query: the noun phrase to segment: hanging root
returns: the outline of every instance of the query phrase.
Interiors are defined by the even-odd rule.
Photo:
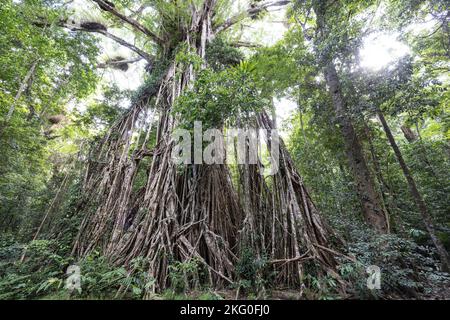
[[[317,276],[331,275],[344,287],[337,273],[335,255],[339,254],[332,247],[331,239],[338,239],[323,220],[313,203],[283,144],[280,147],[280,168],[269,184],[260,173],[258,165],[241,165],[240,172],[241,195],[237,194],[232,183],[228,167],[224,165],[193,165],[178,167],[171,161],[172,142],[164,133],[154,151],[147,184],[144,188],[133,194],[131,186],[136,172],[136,166],[128,155],[128,146],[122,147],[124,151],[113,163],[104,166],[104,176],[99,186],[104,194],[103,201],[94,214],[85,218],[76,245],[79,254],[83,256],[98,247],[117,265],[131,266],[133,259],[143,256],[148,263],[148,274],[156,280],[153,291],[163,290],[171,285],[169,272],[171,263],[198,261],[207,274],[197,280],[216,288],[227,286],[236,280],[235,266],[243,245],[250,246],[259,258],[266,256],[269,267],[277,274],[274,284],[279,286],[300,287],[311,270],[306,270],[305,265],[315,265],[314,272]],[[258,120],[258,126],[272,131],[271,122],[264,113]],[[173,129],[170,125],[161,130],[167,132]],[[160,127],[170,122],[162,121]]]
[[[170,286],[168,273],[171,261],[186,262],[192,259],[199,261],[206,269],[210,286],[220,286],[231,283],[234,276],[234,269],[237,233],[239,223],[242,215],[227,167],[223,165],[204,166],[196,165],[179,168],[172,162],[173,143],[170,139],[174,124],[168,108],[173,102],[173,94],[179,90],[172,88],[174,67],[171,67],[159,88],[155,103],[162,109],[157,130],[157,142],[151,153],[146,150],[146,138],[141,146],[132,151],[132,134],[144,106],[137,105],[116,124],[112,128],[96,148],[95,160],[90,161],[86,171],[84,185],[85,193],[91,197],[86,201],[97,206],[94,210],[86,212],[75,243],[73,252],[82,257],[99,248],[114,263],[129,266],[134,258],[145,257],[148,262],[149,273],[156,281],[154,290],[160,290]],[[134,193],[132,188],[139,164],[138,160],[144,153],[152,157],[151,165],[147,168],[148,178],[146,186]]]
[[[260,173],[257,165],[241,165],[238,186],[233,185],[228,165],[177,165],[171,160],[174,144],[171,135],[177,123],[170,112],[175,100],[194,80],[193,68],[188,68],[178,75],[175,61],[155,86],[147,89],[133,106],[109,131],[105,137],[92,149],[84,177],[84,198],[78,208],[84,215],[72,252],[83,258],[98,248],[112,263],[125,266],[133,273],[133,260],[144,257],[149,275],[156,281],[151,291],[160,291],[173,285],[170,273],[173,263],[198,262],[204,272],[198,272],[196,282],[208,283],[211,287],[220,288],[235,282],[238,278],[235,269],[244,246],[250,246],[258,258],[266,256],[270,268],[278,274],[273,285],[299,287],[304,284],[305,276],[311,272],[306,266],[314,264],[318,276],[328,274],[337,278],[335,254],[331,241],[335,236],[323,220],[313,203],[284,145],[280,145],[280,170],[267,181]],[[208,20],[202,20],[200,14],[197,27],[202,41],[187,40],[188,45],[197,48],[203,58],[205,44],[210,36]],[[145,169],[147,174],[146,185],[134,189],[138,168]],[[272,130],[272,124],[265,113],[257,118],[257,127]],[[151,110],[159,115],[157,129],[150,127],[147,114]],[[150,133],[156,133],[156,142],[150,147],[149,139]],[[141,161],[145,157],[149,157],[149,162]],[[210,8],[206,6],[202,10],[209,12]],[[145,137],[141,139],[142,127]]]
[[[330,249],[333,239],[336,246],[340,241],[323,219],[315,206],[300,176],[295,168],[292,160],[282,140],[280,138],[279,159],[279,169],[275,175],[271,176],[270,187],[259,171],[259,165],[247,165],[244,171],[243,190],[249,190],[245,200],[249,204],[244,226],[248,231],[243,233],[257,252],[263,252],[270,257],[269,261],[277,272],[277,280],[281,284],[292,286],[299,286],[305,278],[305,262],[315,266],[319,275],[329,274],[343,284],[336,271],[337,264],[334,250]],[[273,126],[267,114],[263,113],[258,116],[257,124],[258,128],[267,130],[266,142],[269,147],[273,143],[270,139]]]

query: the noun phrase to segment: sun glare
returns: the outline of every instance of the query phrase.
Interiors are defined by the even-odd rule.
[[[376,71],[380,70],[402,57],[410,53],[409,47],[405,44],[397,40],[397,35],[393,34],[377,34],[367,37],[364,41],[360,53],[361,60],[360,64],[362,67]]]

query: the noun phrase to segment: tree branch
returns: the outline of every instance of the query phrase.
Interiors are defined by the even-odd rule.
[[[143,26],[137,21],[134,19],[130,17],[128,17],[123,14],[119,12],[113,7],[112,3],[102,0],[91,0],[94,2],[98,4],[100,8],[101,9],[108,12],[130,25],[135,29],[143,33],[148,36],[158,44],[163,44],[164,42],[160,37],[151,31],[147,28]]]
[[[150,55],[144,51],[135,46],[120,38],[112,34],[106,30],[100,29],[87,29],[76,27],[75,28],[71,26],[65,24],[64,27],[68,28],[74,31],[81,31],[101,34],[108,38],[109,38],[123,46],[133,51],[143,58],[147,61],[149,62],[153,62],[154,58]]]
[[[142,57],[138,57],[138,58],[131,59],[115,60],[110,60],[103,63],[98,64],[97,67],[99,68],[118,67],[119,67],[125,64],[129,64],[138,62],[142,60]]]
[[[126,47],[136,53],[143,58],[149,62],[153,62],[154,60],[153,56],[150,55],[144,51],[140,49],[134,45],[116,36],[107,31],[106,27],[100,24],[96,23],[86,23],[79,25],[74,25],[68,24],[66,20],[63,19],[58,22],[58,26],[66,28],[73,31],[80,31],[94,33],[98,33],[103,35],[109,38],[123,46]],[[45,27],[51,24],[45,21],[36,21],[32,23],[39,27]],[[86,26],[83,25],[89,25],[89,28]]]
[[[289,0],[280,0],[282,1],[277,1],[264,3],[259,5],[253,5],[244,12],[235,15],[229,18],[223,23],[215,28],[214,31],[216,34],[225,30],[229,28],[235,24],[238,23],[248,17],[253,16],[266,9],[272,7],[279,7],[284,6],[292,2]]]
[[[143,58],[148,61],[151,62],[155,59],[147,53],[133,45],[118,37],[104,30],[99,30],[97,31],[93,31],[99,33],[126,47],[135,52]],[[89,31],[91,30],[86,30]]]
[[[232,45],[230,46],[237,47],[243,47],[255,49],[263,47],[259,44],[257,44],[244,41],[238,41],[230,44]]]

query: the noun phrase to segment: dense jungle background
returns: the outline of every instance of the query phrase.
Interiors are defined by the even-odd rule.
[[[109,0],[0,0],[0,299],[450,299],[450,134],[449,57],[450,53],[449,4],[446,0]],[[232,126],[280,131],[279,170],[273,175],[263,175],[263,159],[256,164],[178,164],[171,157],[176,144],[171,134],[178,128],[192,130],[196,121],[202,121],[203,129],[216,128],[226,133]],[[368,266],[380,267],[380,288],[368,288]],[[261,133],[259,139],[270,146],[274,139]],[[247,151],[255,147],[245,139]],[[77,269],[80,277],[71,282]]]

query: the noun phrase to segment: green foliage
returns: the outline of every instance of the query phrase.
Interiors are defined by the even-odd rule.
[[[27,246],[26,260],[22,263],[18,262],[25,246],[19,245],[11,235],[3,235],[0,239],[0,299],[32,299],[36,298],[81,299],[118,298],[141,299],[145,291],[150,291],[154,283],[147,270],[145,259],[139,258],[132,260],[130,266],[132,271],[128,271],[122,267],[114,267],[101,255],[94,253],[76,263],[72,258],[68,256],[69,248],[54,240],[38,240],[30,242]],[[75,264],[80,268],[81,282],[81,291],[69,293],[65,287],[67,276],[65,272],[68,266]]]
[[[324,115],[314,110],[315,114],[307,113],[298,114],[291,119],[290,130],[291,134],[288,141],[288,145],[293,158],[301,173],[306,185],[311,189],[311,195],[322,212],[335,222],[334,227],[339,227],[339,222],[346,218],[354,217],[354,212],[359,211],[359,203],[355,194],[355,188],[351,174],[346,166],[346,161],[343,149],[343,142],[340,135],[336,133],[340,130],[327,120]]]
[[[231,66],[237,65],[244,60],[244,56],[240,50],[232,46],[226,41],[221,37],[217,37],[207,45],[206,52],[206,60],[208,64],[212,69],[216,71],[223,70]]]
[[[449,235],[449,229],[450,224],[449,217],[448,195],[450,191],[450,159],[448,156],[448,142],[440,140],[424,139],[415,142],[402,145],[405,157],[418,183],[430,209],[433,213],[434,219],[441,229],[443,234]],[[422,226],[420,222],[421,218],[417,215],[406,215],[402,218],[412,226],[418,225],[421,230]]]
[[[37,240],[30,242],[27,246],[27,259],[22,263],[18,262],[24,248],[11,239],[2,238],[0,241],[0,255],[1,259],[0,278],[0,299],[28,299],[53,292],[61,289],[63,281],[65,267],[70,263],[71,259],[66,257],[68,248],[59,244],[55,241],[45,240]]]
[[[102,99],[96,103],[89,105],[84,113],[78,114],[76,116],[75,124],[79,129],[80,127],[88,129],[92,128],[107,128],[113,124],[125,111],[124,106],[131,94],[127,91],[120,90],[116,85],[108,86],[104,85],[102,89],[103,93]]]
[[[307,273],[303,280],[304,290],[304,294],[307,299],[314,300],[330,300],[339,299],[339,297],[336,293],[337,283],[336,279],[330,275],[320,276],[315,276],[311,273]]]
[[[199,287],[200,279],[203,275],[203,271],[200,263],[201,262],[194,258],[184,262],[176,261],[172,262],[169,267],[169,277],[171,285],[172,291],[176,294],[185,293],[189,289]]]
[[[204,62],[202,58],[191,48],[188,47],[186,43],[182,43],[177,50],[175,57],[175,61],[177,64],[177,66],[180,70],[181,71],[185,70],[188,66],[192,66],[193,70],[196,71],[200,70],[201,67]]]
[[[144,79],[144,83],[136,90],[132,93],[130,99],[132,104],[137,102],[141,97],[145,95],[150,96],[155,94],[159,88],[159,83],[160,85],[162,79],[166,72],[169,64],[169,61],[164,58],[160,58],[162,59],[146,66],[152,70]]]
[[[126,270],[123,268],[113,268],[105,258],[97,253],[93,253],[82,260],[79,263],[81,278],[81,290],[80,295],[83,297],[95,296],[104,297],[113,297],[119,287],[121,281],[126,278],[127,274]]]
[[[180,121],[180,126],[188,129],[192,129],[195,121],[201,121],[204,129],[213,128],[221,128],[226,122],[231,123],[235,123],[238,118],[243,121],[251,115],[260,110],[266,105],[265,100],[260,95],[252,76],[252,65],[242,62],[238,67],[230,68],[223,71],[216,72],[210,69],[205,69],[199,72],[195,82],[193,88],[185,92],[178,98],[173,110],[174,113]]]
[[[198,300],[222,300],[223,298],[219,295],[215,293],[211,292],[205,292],[198,296]]]
[[[154,44],[146,35],[128,30],[123,36],[132,34],[132,42],[157,58],[148,64],[143,86],[131,93],[109,84],[97,87],[96,67],[99,41],[92,34],[63,29],[60,24],[71,15],[62,0],[2,0],[0,7],[0,185],[0,299],[58,298],[63,299],[116,298],[141,299],[154,289],[155,282],[149,274],[148,261],[143,257],[135,259],[126,267],[113,265],[98,251],[77,262],[69,254],[82,219],[96,210],[98,204],[89,202],[81,189],[85,162],[73,162],[89,156],[77,151],[81,143],[97,142],[104,131],[126,112],[125,106],[153,96],[159,89],[161,81],[171,63],[176,62],[175,81],[191,65],[197,78],[170,108],[180,127],[192,129],[194,121],[202,121],[204,129],[247,124],[276,97],[287,97],[298,103],[295,113],[284,128],[289,134],[286,146],[320,212],[348,245],[346,255],[357,257],[355,261],[340,259],[339,273],[348,284],[353,298],[411,298],[434,297],[438,288],[448,289],[449,276],[439,271],[437,256],[399,165],[374,112],[379,107],[391,126],[396,141],[427,205],[442,243],[450,250],[450,228],[448,195],[450,191],[450,135],[448,63],[449,51],[448,4],[445,0],[359,1],[295,1],[288,9],[289,29],[275,46],[258,48],[248,59],[227,39],[236,39],[243,32],[230,27],[232,34],[218,34],[207,44],[205,61],[185,43],[186,32],[192,25],[192,7],[200,8],[202,1],[144,1],[118,0],[113,2],[120,12],[135,12],[138,5],[145,4],[149,8],[132,16],[161,38],[165,48]],[[389,212],[393,235],[375,235],[362,221],[361,208],[344,150],[344,143],[324,74],[324,62],[335,62],[345,102],[346,114],[353,123],[381,199]],[[369,71],[359,65],[359,54],[364,37],[375,32],[399,34],[399,39],[410,46],[410,55],[378,71]],[[196,295],[200,300],[221,298],[207,288],[199,288],[207,276],[205,268],[197,258],[183,262],[171,261],[168,278],[171,287],[161,297],[172,299],[184,299]],[[248,298],[258,298],[271,285],[274,275],[265,256],[259,257],[244,245],[239,252],[234,289],[240,289]],[[329,275],[320,274],[316,264],[305,262],[302,291],[308,299],[336,299],[337,280]],[[151,156],[141,160],[134,179],[131,198],[147,184]],[[67,266],[74,264],[81,268],[81,291],[69,293],[65,288]],[[213,30],[229,17],[234,8],[229,1],[219,1],[211,22]],[[382,273],[381,290],[368,290],[366,268],[370,265],[380,266]],[[37,241],[29,242],[54,198],[55,203]],[[110,27],[120,27],[118,20],[102,10],[102,17]],[[411,127],[417,136],[414,141],[406,141],[401,126]],[[417,30],[415,24],[427,21],[431,15],[435,24],[432,29]],[[149,135],[148,149],[155,144],[156,132],[154,128]],[[65,120],[56,125],[50,122],[51,116],[62,116]],[[68,180],[60,198],[55,197],[66,176]],[[73,110],[78,103],[86,106],[84,113]],[[322,22],[312,10],[324,10]],[[199,34],[190,34],[192,43],[199,42]],[[26,247],[26,261],[18,262]],[[250,18],[260,19],[266,11]]]
[[[352,235],[358,241],[349,243],[349,253],[357,258],[356,262],[343,261],[340,267],[340,273],[344,279],[351,282],[355,297],[362,298],[401,297],[415,298],[419,296],[428,294],[438,285],[449,281],[450,279],[447,274],[437,271],[438,263],[433,247],[421,246],[410,240],[393,235],[377,235],[364,229],[353,228]],[[368,290],[366,282],[367,277],[366,268],[372,265],[380,266],[381,272],[381,290]]]
[[[243,247],[240,252],[239,259],[236,265],[236,272],[238,279],[236,286],[245,293],[248,294],[258,295],[263,292],[266,288],[270,286],[271,278],[275,275],[270,270],[266,257],[257,257],[252,249],[248,247]]]
[[[131,271],[128,271],[124,268],[111,265],[104,256],[102,256],[95,252],[77,263],[80,268],[81,282],[81,291],[72,293],[74,298],[86,299],[111,299],[116,298],[137,299],[141,299],[146,291],[150,290],[154,283],[154,281],[149,275],[146,269],[145,259],[141,258],[136,258],[131,261]]]
[[[56,25],[59,20],[68,14],[61,6],[61,1],[18,1],[5,0],[0,7],[0,27],[2,31],[0,38],[0,163],[0,230],[16,230],[24,220],[25,214],[32,217],[42,215],[42,201],[49,201],[46,197],[48,193],[46,183],[52,173],[52,163],[50,156],[56,149],[72,154],[74,149],[69,147],[78,134],[69,128],[63,129],[49,123],[48,118],[54,115],[63,115],[70,118],[67,106],[69,101],[83,98],[92,92],[96,85],[97,78],[94,72],[97,52],[96,41],[91,35],[75,32],[70,32]],[[65,144],[58,140],[60,136],[65,138]],[[42,25],[44,17],[47,25]],[[24,89],[20,95],[20,88]],[[28,74],[29,80],[25,81]]]

